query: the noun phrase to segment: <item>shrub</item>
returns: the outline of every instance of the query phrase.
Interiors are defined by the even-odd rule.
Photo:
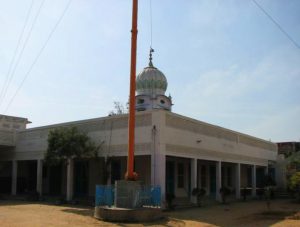
[[[226,200],[227,196],[231,194],[231,190],[229,188],[225,187],[221,187],[219,192],[220,192],[222,200],[222,203],[225,204],[226,204]]]
[[[206,190],[203,188],[194,188],[192,191],[192,195],[197,197],[197,204],[199,207],[202,206],[202,200],[205,194],[206,194]]]

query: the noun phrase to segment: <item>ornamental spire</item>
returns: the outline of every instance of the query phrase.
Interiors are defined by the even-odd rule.
[[[149,59],[149,67],[153,67],[152,58],[152,53],[154,52],[154,48],[153,50],[151,46],[150,48]]]

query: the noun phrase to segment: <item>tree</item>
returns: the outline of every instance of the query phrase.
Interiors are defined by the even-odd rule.
[[[287,163],[287,174],[289,175],[293,175],[295,172],[300,171],[300,151],[299,151],[297,152],[296,152],[291,155],[286,159]]]
[[[297,172],[293,174],[290,179],[289,184],[290,188],[292,189],[296,189],[300,188],[300,172]]]
[[[66,162],[68,159],[77,158],[90,158],[98,156],[98,152],[101,147],[102,143],[97,147],[94,142],[91,141],[87,134],[81,132],[75,127],[60,127],[50,131],[48,137],[48,147],[47,151],[45,155],[45,160],[47,164],[53,165],[58,164],[62,162]]]
[[[116,115],[124,114],[128,113],[128,102],[125,108],[124,105],[120,102],[114,101],[114,110],[113,110],[109,112],[109,116]]]
[[[298,151],[289,156],[286,160],[287,162],[286,166],[287,170],[288,189],[290,191],[292,195],[296,196],[296,198],[300,203],[300,151]]]

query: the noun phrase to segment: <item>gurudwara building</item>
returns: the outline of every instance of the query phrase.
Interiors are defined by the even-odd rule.
[[[256,193],[256,189],[262,187],[264,175],[268,172],[268,165],[276,160],[277,154],[277,147],[274,143],[174,113],[171,111],[172,99],[165,95],[167,87],[167,79],[161,71],[154,67],[150,58],[149,66],[143,69],[136,78],[136,127],[135,150],[135,170],[139,175],[139,179],[147,185],[159,185],[161,189],[163,202],[167,193],[172,193],[178,198],[194,201],[191,195],[192,188],[205,188],[207,196],[220,200],[219,189],[224,186],[233,189],[235,198],[240,198],[241,188],[250,188],[254,197]],[[121,114],[91,119],[26,129],[26,125],[31,122],[24,118],[0,115],[0,192],[15,195],[20,195],[30,191],[36,191],[43,195],[50,195],[63,196],[69,200],[79,197],[93,197],[95,193],[95,185],[103,182],[103,165],[109,163],[108,168],[107,184],[113,184],[117,179],[122,179],[126,170],[128,126],[128,114]],[[49,131],[58,127],[68,127],[75,126],[80,130],[87,133],[94,142],[103,144],[99,153],[101,162],[94,160],[73,160],[68,165],[48,166],[43,162],[44,156],[47,149],[47,139]],[[108,158],[111,162],[105,162]]]

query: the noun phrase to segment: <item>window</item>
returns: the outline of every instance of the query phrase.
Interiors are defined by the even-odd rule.
[[[180,188],[184,188],[184,164],[182,163],[178,163],[177,168],[177,187]]]
[[[143,104],[144,103],[144,99],[138,99],[138,104]]]
[[[111,179],[111,183],[114,184],[116,180],[120,180],[121,178],[121,161],[119,160],[112,160],[111,163],[111,171],[110,175]]]

